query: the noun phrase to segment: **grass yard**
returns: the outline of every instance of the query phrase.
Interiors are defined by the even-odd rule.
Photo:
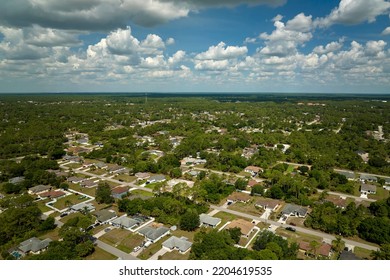
[[[367,259],[371,260],[372,259],[371,255],[372,251],[370,250],[365,249],[360,247],[355,247],[354,250],[355,255],[363,259]]]
[[[43,199],[45,200],[38,201],[37,204],[38,208],[44,213],[48,211],[49,211],[53,210],[45,205],[45,204],[51,200],[48,199]]]
[[[53,205],[53,207],[54,207],[61,210],[62,209],[64,209],[70,206],[69,204],[74,205],[82,202],[88,200],[88,198],[82,195],[78,195],[72,194],[71,195],[63,197],[57,200]]]
[[[382,187],[377,187],[377,190],[375,195],[368,194],[368,198],[373,199],[380,200],[385,199],[389,197],[389,191],[385,189]]]
[[[108,171],[104,169],[97,169],[93,170],[88,170],[88,172],[96,175],[102,175],[108,173]]]
[[[132,193],[130,194],[145,196],[149,197],[153,197],[154,195],[154,193],[153,192],[149,192],[142,190],[134,190],[130,192]]]
[[[185,253],[187,254],[182,254],[177,251],[178,250],[173,250],[172,252],[168,252],[163,255],[160,259],[163,260],[188,260],[190,253],[190,252]]]
[[[95,196],[96,188],[97,187],[89,188],[81,187],[81,186],[74,184],[68,184],[70,185],[70,189],[74,190],[75,191],[89,195],[94,197]]]
[[[116,260],[117,258],[117,257],[111,254],[96,246],[95,249],[94,253],[93,253],[85,258],[85,260]]]
[[[81,167],[83,165],[79,163],[69,163],[71,164],[67,164],[66,167],[68,167],[70,169],[76,169]]]
[[[131,176],[126,174],[119,174],[115,176],[114,179],[119,180],[123,180],[125,182],[132,182],[136,180],[136,177],[135,176]]]
[[[59,232],[60,229],[57,226],[56,228],[38,237],[43,240],[44,239],[49,238],[53,240],[58,240],[60,239]]]
[[[251,201],[247,203],[237,202],[228,206],[228,210],[229,209],[236,211],[241,212],[248,214],[259,216],[261,215],[262,211],[256,208],[253,201]]]
[[[123,229],[113,229],[99,238],[100,240],[117,248],[127,253],[128,253],[132,252],[135,247],[141,245],[144,239],[141,235],[135,234]]]
[[[200,232],[200,228],[199,228],[195,231],[190,232],[181,230],[176,230],[170,233],[172,234],[172,235],[177,237],[180,238],[183,236],[187,238],[190,242],[193,242],[195,234],[199,232]]]
[[[74,212],[76,213],[72,213],[66,216],[59,220],[64,223],[65,223],[71,219],[76,217],[80,217],[84,215],[79,212]]]
[[[288,167],[286,171],[288,173],[290,173],[294,171],[295,170],[295,166],[291,165],[288,165]]]
[[[221,223],[217,226],[217,229],[221,228],[222,226],[226,224],[226,222],[231,221],[237,218],[238,217],[232,214],[220,211],[212,217],[220,218],[221,219]]]
[[[280,227],[276,229],[276,234],[281,235],[279,236],[285,237],[291,242],[295,242],[304,241],[309,242],[313,240],[315,240],[320,243],[322,242],[322,238],[320,237],[307,234],[299,232],[292,232]]]

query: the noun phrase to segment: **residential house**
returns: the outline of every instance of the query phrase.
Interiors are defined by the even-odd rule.
[[[110,174],[123,174],[129,171],[128,170],[126,167],[125,167],[117,165],[112,165],[114,166],[109,166],[107,169]]]
[[[355,255],[352,251],[348,250],[344,250],[340,253],[339,260],[361,260],[360,258]]]
[[[65,155],[64,157],[63,155],[63,160],[68,161],[72,163],[80,163],[82,162],[82,158],[78,156],[72,155]]]
[[[235,219],[225,227],[225,229],[238,228],[240,229],[242,236],[242,237],[247,238],[250,236],[250,235],[256,228],[254,224],[248,221],[241,219]]]
[[[128,187],[122,186],[118,186],[120,187],[117,187],[111,190],[112,196],[117,199],[121,199],[128,194]]]
[[[74,205],[73,205],[69,208],[73,211],[81,211],[88,210],[86,211],[91,212],[95,211],[95,207],[92,203],[88,203],[82,202],[81,203]]]
[[[376,176],[368,174],[360,174],[360,176],[359,180],[364,183],[371,182],[377,182],[378,178]]]
[[[186,173],[193,177],[195,177],[199,175],[200,173],[200,171],[195,170],[191,170]]]
[[[340,170],[338,171],[334,171],[337,173],[341,175],[343,175],[349,180],[355,180],[356,178],[356,176],[354,172],[350,171],[344,171]]]
[[[251,196],[249,194],[241,192],[233,192],[232,194],[227,197],[227,203],[230,204],[237,202],[247,203],[251,198]]]
[[[301,206],[290,204],[286,204],[283,209],[281,213],[284,215],[289,216],[293,216],[302,217],[302,218],[306,217],[308,211],[307,208]]]
[[[162,243],[162,247],[166,249],[167,251],[172,252],[173,250],[177,250],[182,254],[186,254],[190,249],[192,245],[192,242],[189,242],[187,238],[183,237],[179,238],[175,236],[171,236],[170,238]]]
[[[299,243],[299,250],[304,253],[308,255],[312,255],[319,256],[326,258],[329,258],[331,255],[331,245],[323,242],[318,247],[314,248],[311,246],[309,242],[301,241]],[[314,250],[315,248],[315,252]]]
[[[343,209],[347,206],[347,200],[342,198],[338,196],[328,195],[324,200],[324,201],[333,203],[336,207]]]
[[[9,178],[9,183],[16,185],[23,183],[25,181],[25,177],[23,176],[17,176],[19,177],[14,177],[10,179]]]
[[[96,182],[92,180],[85,180],[81,182],[80,181],[80,185],[81,187],[92,188],[98,186],[98,182]]]
[[[150,174],[149,173],[141,172],[137,172],[139,173],[135,173],[135,175],[138,181],[144,180],[149,178],[150,176]]]
[[[271,199],[259,198],[261,199],[257,199],[256,202],[255,206],[258,207],[262,208],[265,210],[267,210],[276,211],[277,209],[281,204],[281,202],[277,200]]]
[[[251,187],[252,187],[258,184],[259,184],[261,183],[255,180],[252,179],[248,181],[248,185],[246,186]]]
[[[155,183],[162,182],[166,180],[166,177],[163,175],[155,175],[151,176],[147,181],[146,184]]]
[[[49,238],[42,240],[39,239],[35,237],[34,237],[20,243],[17,248],[22,254],[32,253],[34,254],[38,254],[43,251],[47,248],[49,244],[52,240]]]
[[[124,215],[111,220],[110,224],[114,226],[126,229],[132,231],[133,228],[139,226],[140,222],[139,220],[133,219],[125,215]]]
[[[386,177],[385,179],[384,177],[385,182],[383,186],[384,189],[389,190],[390,190],[390,178]]]
[[[37,185],[28,189],[28,193],[32,195],[41,193],[52,189],[52,186],[46,185]]]
[[[38,195],[42,198],[58,198],[66,195],[66,193],[62,191],[58,190],[49,190],[51,191],[42,192]]]
[[[249,166],[245,168],[244,171],[245,172],[250,173],[252,177],[254,177],[261,172],[263,172],[262,168],[255,166]]]
[[[142,228],[137,232],[146,238],[147,240],[148,241],[154,243],[158,241],[162,238],[170,233],[170,229],[169,229],[165,227],[161,226],[157,228],[151,226],[147,226]]]
[[[103,224],[107,223],[114,218],[117,217],[116,212],[112,210],[103,209],[101,210],[94,213],[94,214],[96,217],[98,222],[102,223]]]
[[[208,160],[195,158],[190,157],[186,157],[181,160],[181,165],[184,166],[192,166],[196,165],[205,164],[207,161]]]
[[[242,153],[241,156],[247,159],[249,159],[257,153],[258,151],[257,145],[252,145],[254,146],[244,148]]]
[[[203,213],[199,215],[200,222],[200,226],[215,228],[221,223],[221,219],[219,218],[213,217]]]
[[[99,169],[106,169],[108,165],[106,163],[102,162],[96,162],[98,163],[94,163],[94,166]]]
[[[368,194],[376,194],[377,188],[375,185],[368,184],[362,183],[360,189],[361,194],[367,195]]]
[[[76,177],[77,176],[72,176],[68,178],[67,177],[67,181],[74,184],[78,184],[86,180],[86,178]]]

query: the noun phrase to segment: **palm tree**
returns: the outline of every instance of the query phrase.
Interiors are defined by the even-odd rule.
[[[320,243],[315,240],[310,241],[310,245],[309,243],[311,249],[310,252],[315,256],[313,257],[317,258],[317,251],[320,245]]]

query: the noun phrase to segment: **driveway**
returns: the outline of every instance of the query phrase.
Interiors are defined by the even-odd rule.
[[[158,260],[158,257],[163,255],[168,252],[165,248],[163,248],[161,249],[148,259],[149,260]]]

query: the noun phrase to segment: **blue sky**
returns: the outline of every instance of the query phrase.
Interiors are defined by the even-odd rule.
[[[390,93],[390,2],[386,0],[330,0],[326,1],[306,0],[143,0],[1,0],[0,5],[0,92],[117,92],[271,92]]]

